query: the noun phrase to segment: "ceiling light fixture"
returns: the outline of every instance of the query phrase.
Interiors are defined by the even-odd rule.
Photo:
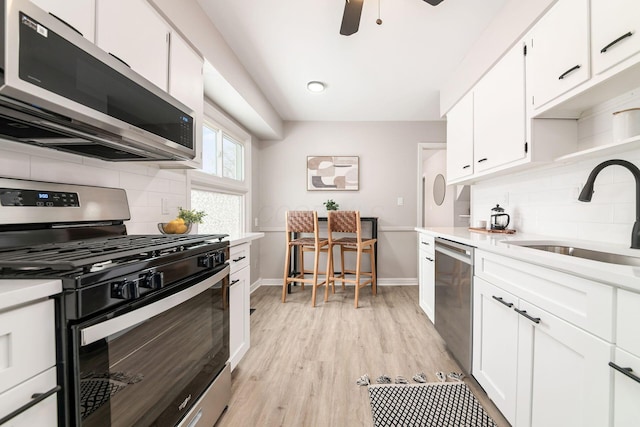
[[[307,89],[312,92],[316,93],[324,91],[325,87],[325,83],[318,81],[311,81],[307,83]]]

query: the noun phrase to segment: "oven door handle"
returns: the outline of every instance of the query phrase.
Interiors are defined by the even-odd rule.
[[[230,268],[227,264],[223,270],[191,287],[153,303],[125,314],[85,328],[80,330],[81,346],[85,346],[141,323],[178,305],[205,291],[229,275]]]

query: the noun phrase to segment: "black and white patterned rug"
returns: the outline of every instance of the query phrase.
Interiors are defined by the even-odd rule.
[[[370,398],[373,418],[375,427],[400,426],[443,427],[496,427],[495,423],[487,414],[465,383],[442,383],[408,384],[398,385],[394,384],[372,385],[368,387]]]

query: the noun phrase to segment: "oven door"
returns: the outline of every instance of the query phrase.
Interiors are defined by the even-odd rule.
[[[123,314],[102,316],[102,318],[71,327],[72,353],[71,382],[75,396],[70,396],[74,408],[71,412],[77,426],[175,426],[213,381],[229,359],[229,327],[228,294],[229,267],[225,265],[223,269],[180,286],[178,291],[141,307],[136,307]]]

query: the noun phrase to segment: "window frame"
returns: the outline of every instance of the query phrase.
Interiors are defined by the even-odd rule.
[[[191,190],[216,192],[242,196],[240,232],[245,233],[251,230],[250,220],[251,212],[251,174],[246,172],[251,170],[251,135],[205,99],[204,108],[204,117],[201,126],[207,126],[219,132],[219,136],[226,135],[234,142],[238,143],[242,149],[242,179],[239,180],[211,174],[198,169],[188,171],[187,186],[187,205],[191,208]]]

